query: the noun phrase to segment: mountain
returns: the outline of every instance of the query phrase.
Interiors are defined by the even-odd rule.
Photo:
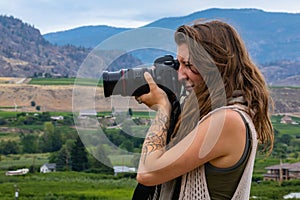
[[[50,76],[75,77],[79,68],[91,51],[90,48],[77,47],[73,45],[68,45],[60,46],[54,45],[48,41],[41,35],[39,30],[11,16],[0,16],[0,76],[21,77],[28,77],[45,75]],[[135,66],[141,63],[139,60],[130,55],[125,54],[117,59],[113,64],[117,66]],[[118,55],[122,53],[115,51],[103,52],[99,57],[99,62],[103,61],[105,63],[108,57],[116,54]],[[90,73],[95,73],[92,68]]]
[[[289,13],[267,12],[257,9],[220,9],[214,8],[193,13],[186,16],[162,18],[140,28],[153,27],[159,27],[174,30],[179,26],[183,24],[190,24],[196,20],[203,19],[211,20],[212,19],[219,19],[227,22],[233,25],[238,31],[244,40],[246,45],[253,60],[258,64],[267,80],[268,84],[279,86],[300,86],[300,28],[299,24],[300,20],[300,13],[295,14]],[[45,34],[43,37],[52,43],[59,45],[69,44],[92,48],[102,42],[103,40],[129,29],[115,28],[117,27],[98,26],[90,27],[81,27],[74,29],[60,32]],[[161,49],[156,51],[145,51],[132,54],[139,59],[148,63],[152,61],[154,57],[164,54]],[[77,40],[75,38],[82,38]]]
[[[300,61],[295,61],[284,60],[280,61],[267,63],[263,65],[260,65],[260,69],[267,81],[269,85],[278,86],[292,86],[299,87],[300,85]]]
[[[120,28],[107,26],[103,25],[98,25],[100,26],[88,26],[80,27],[73,29],[65,31],[50,33],[43,35],[45,39],[49,41],[54,44],[60,45],[64,45],[71,44],[80,47],[80,46],[88,48],[93,47],[94,47],[98,44],[111,36],[122,32],[127,30],[131,30],[128,28]]]
[[[104,40],[112,36],[132,29],[103,26],[94,26],[80,27],[70,30],[42,35],[37,29],[13,17],[0,16],[0,76],[10,76],[23,77],[34,76],[45,73],[51,76],[75,76],[81,64],[94,47]],[[251,56],[261,69],[267,80],[268,84],[279,86],[300,86],[300,26],[298,25],[300,20],[300,14],[263,12],[265,11],[254,9],[211,9],[197,12],[186,16],[162,18],[143,27],[158,27],[167,28],[173,30],[181,24],[189,24],[196,19],[202,18],[207,19],[221,19],[234,25],[245,40]],[[127,54],[119,58],[111,64],[113,70],[117,70],[121,68],[129,68],[140,65],[144,60],[140,58],[147,57],[151,58],[146,61],[152,63],[155,57],[165,54],[164,51],[151,49],[140,52],[133,52],[132,55]],[[99,57],[105,63],[109,62],[113,55],[119,55],[121,50],[116,50],[113,52],[102,52]],[[90,69],[91,73],[97,69]]]
[[[244,39],[246,44],[253,59],[260,64],[283,60],[296,60],[300,61],[300,53],[299,49],[300,43],[300,28],[299,24],[300,20],[300,13],[296,14],[272,12],[267,12],[256,9],[219,9],[215,8],[193,13],[187,16],[163,18],[142,27],[160,27],[174,30],[179,26],[183,24],[189,24],[194,21],[200,19],[219,19],[226,21],[235,26]],[[43,37],[52,43],[59,45],[71,44],[74,45],[92,48],[99,44],[100,42],[109,37],[129,29],[115,28],[117,27],[98,26],[81,27],[65,31],[45,34]]]
[[[45,40],[38,30],[31,26],[14,17],[0,16],[0,76],[21,76],[26,77],[41,73],[49,73],[64,76],[72,75],[76,74],[78,67],[89,52],[87,49],[74,47],[70,45],[62,47],[56,46]]]

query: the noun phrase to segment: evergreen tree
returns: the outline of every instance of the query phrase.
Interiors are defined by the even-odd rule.
[[[24,153],[37,153],[38,151],[38,137],[36,135],[30,134],[23,134],[23,132],[20,136],[20,140],[23,152]]]
[[[50,157],[49,160],[50,163],[56,163],[56,169],[59,171],[66,171],[71,170],[71,152],[74,145],[75,140],[69,139],[71,140],[67,140],[66,142],[58,152],[53,152]]]
[[[70,153],[67,148],[65,144],[58,152],[56,156],[57,156],[56,159],[55,164],[56,162],[56,167],[58,171],[66,171],[70,169]]]
[[[84,145],[81,140],[79,136],[78,136],[72,150],[71,151],[71,162],[72,170],[77,171],[83,171],[87,169],[88,169],[88,155]]]

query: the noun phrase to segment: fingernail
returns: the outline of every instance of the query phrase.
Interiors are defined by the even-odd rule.
[[[151,76],[149,72],[145,72],[144,74],[145,78],[150,78]]]

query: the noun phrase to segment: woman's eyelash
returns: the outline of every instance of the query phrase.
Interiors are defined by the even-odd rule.
[[[193,65],[189,62],[187,62],[186,61],[185,66],[190,67]]]
[[[193,66],[194,65],[189,62],[185,62],[184,65],[188,68],[195,74],[199,74],[198,70]]]

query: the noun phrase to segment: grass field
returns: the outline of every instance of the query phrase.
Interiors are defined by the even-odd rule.
[[[136,185],[136,180],[131,178],[122,178],[111,175],[103,175],[90,173],[68,172],[56,172],[44,174],[40,173],[32,173],[20,176],[5,176],[5,171],[0,171],[0,194],[1,200],[10,200],[14,198],[14,193],[16,189],[19,191],[19,199],[26,200],[44,200],[42,199],[51,200],[99,200],[130,200]],[[278,182],[267,181],[259,182],[252,182],[251,191],[251,199],[269,200],[267,199],[281,200],[283,196],[291,192],[299,192],[300,180],[296,180],[292,181],[287,181],[280,185]]]
[[[131,199],[132,193],[136,183],[135,179],[119,178],[112,176],[74,172],[57,172],[44,174],[38,173],[30,174],[19,176],[5,176],[5,171],[0,171],[0,194],[1,200],[9,200],[13,199],[15,190],[19,189],[19,199],[26,200],[38,200],[49,199],[53,200],[57,199],[62,200],[85,200],[89,199],[94,200],[127,200]]]
[[[98,87],[99,86],[102,86],[102,81],[99,81],[95,79],[91,79],[77,78],[73,77],[75,78],[32,78],[30,82],[27,84],[38,85],[74,85],[74,84],[78,85],[91,86],[95,86],[97,82]]]
[[[32,165],[37,166],[41,166],[46,163],[48,162],[49,153],[43,153],[38,154],[27,154],[5,155],[7,156],[1,155],[0,168],[0,170],[6,169],[10,169],[14,170],[19,168],[28,167]]]
[[[0,118],[4,118],[2,119],[7,118],[16,117],[16,114],[19,112],[9,111],[1,111],[0,109]],[[3,107],[2,108],[3,110]]]

